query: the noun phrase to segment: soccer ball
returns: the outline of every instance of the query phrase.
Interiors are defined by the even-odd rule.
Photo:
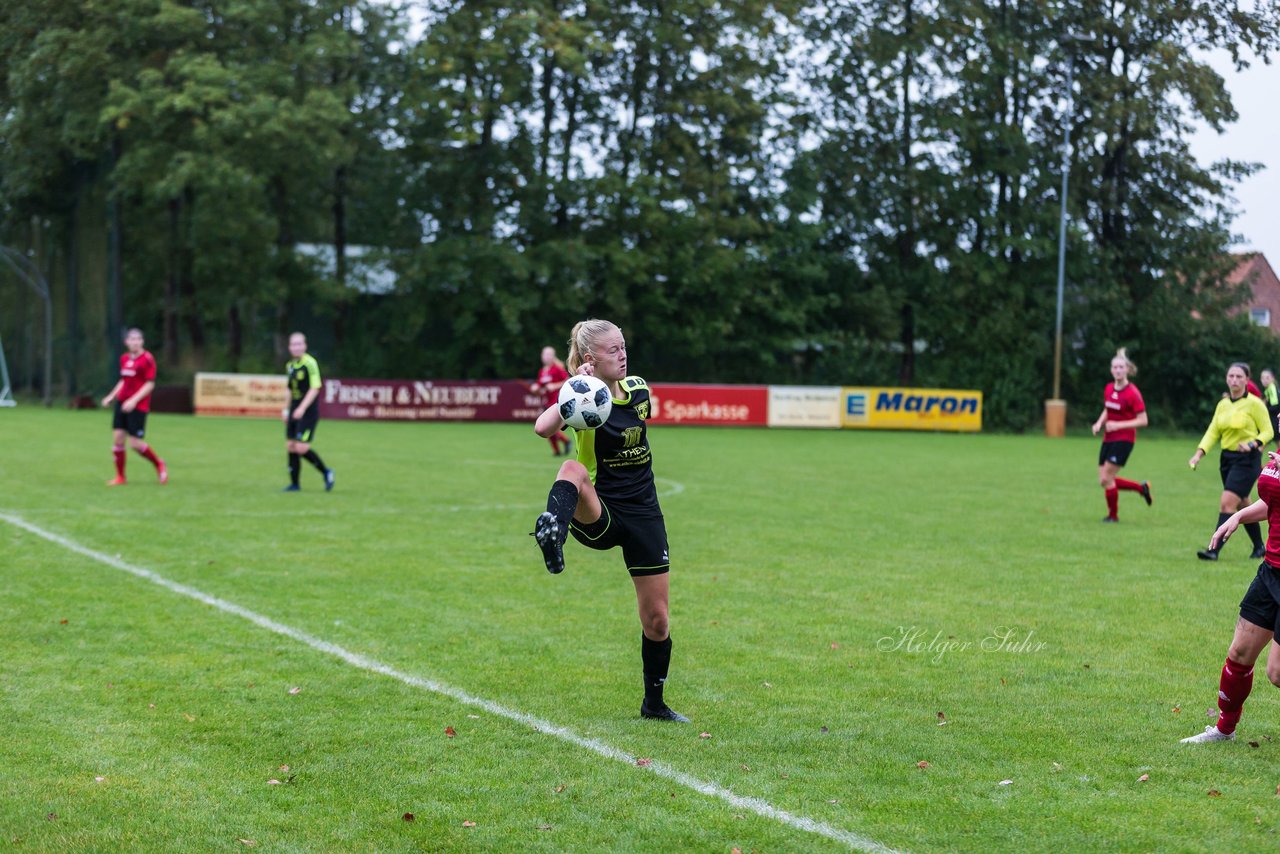
[[[612,407],[611,393],[603,381],[595,377],[586,375],[580,375],[569,378],[563,385],[558,396],[559,413],[567,425],[577,430],[592,430],[601,426],[609,417]]]

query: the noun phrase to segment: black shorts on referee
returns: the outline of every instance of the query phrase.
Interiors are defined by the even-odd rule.
[[[1135,444],[1127,441],[1104,441],[1101,446],[1099,454],[1099,465],[1109,462],[1120,467],[1125,466]]]
[[[1240,604],[1240,618],[1269,631],[1280,633],[1280,571],[1264,560],[1260,565],[1257,573]]]
[[[1223,489],[1244,498],[1249,496],[1261,473],[1261,450],[1248,451],[1250,452],[1222,451],[1220,461],[1220,472]]]
[[[139,439],[144,438],[147,413],[136,409],[130,412],[124,412],[121,403],[117,401],[115,405],[113,416],[113,429],[122,430],[131,436]]]
[[[570,531],[579,543],[596,550],[606,550],[621,546],[626,567],[633,577],[665,574],[670,570],[665,522],[662,514],[652,515],[615,514],[601,498],[602,515],[596,522],[585,525],[575,520],[571,522]]]
[[[308,443],[313,442],[319,418],[318,409],[314,404],[306,411],[301,419],[289,419],[286,426],[286,440]]]

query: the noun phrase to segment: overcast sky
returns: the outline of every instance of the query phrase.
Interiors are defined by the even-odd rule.
[[[1203,164],[1225,158],[1262,163],[1266,168],[1241,183],[1235,193],[1240,213],[1232,229],[1243,238],[1237,248],[1262,251],[1273,266],[1280,270],[1280,62],[1267,65],[1257,62],[1243,72],[1236,72],[1225,55],[1215,55],[1210,62],[1225,79],[1240,119],[1220,134],[1206,128],[1191,140],[1192,151]]]

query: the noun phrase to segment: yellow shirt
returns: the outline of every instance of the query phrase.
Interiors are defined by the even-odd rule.
[[[1238,445],[1256,440],[1264,445],[1273,438],[1274,432],[1266,407],[1261,399],[1247,393],[1238,399],[1223,398],[1217,405],[1211,424],[1197,446],[1207,452],[1216,442],[1220,442],[1221,449],[1225,451],[1239,451]]]

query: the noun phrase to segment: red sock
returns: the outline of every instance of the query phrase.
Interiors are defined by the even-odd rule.
[[[117,477],[123,479],[125,476],[126,455],[124,446],[113,446],[113,453]]]
[[[1251,690],[1253,675],[1253,668],[1234,662],[1227,657],[1221,674],[1218,704],[1220,711],[1217,727],[1220,732],[1227,734],[1234,732],[1242,714],[1242,707]]]
[[[134,448],[138,453],[158,468],[161,462],[149,445],[145,444]]]
[[[1116,478],[1115,485],[1118,490],[1123,490],[1141,492],[1141,484],[1137,482],[1125,479]]]
[[[1110,518],[1118,518],[1118,490],[1115,486],[1105,490],[1105,496]]]

